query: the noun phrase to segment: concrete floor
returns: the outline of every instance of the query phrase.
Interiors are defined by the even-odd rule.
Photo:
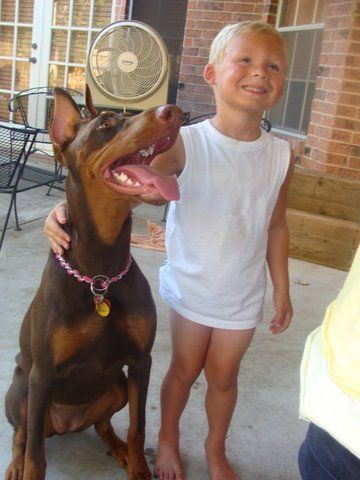
[[[299,366],[305,339],[308,333],[321,322],[327,304],[335,297],[347,273],[300,261],[290,260],[291,290],[295,312],[292,327],[277,338],[269,333],[267,323],[272,314],[271,290],[267,295],[265,305],[265,321],[258,329],[254,340],[243,362],[239,378],[239,398],[228,437],[229,458],[243,480],[298,480],[297,451],[306,431],[306,424],[298,419]],[[14,364],[14,357],[18,350],[18,331],[23,316],[36,290],[47,255],[48,246],[42,232],[44,217],[63,195],[60,191],[49,197],[45,197],[46,189],[38,189],[19,196],[19,210],[23,230],[19,232],[9,229],[0,256],[0,323],[1,327],[0,370],[0,396],[1,402],[11,381]],[[46,439],[47,480],[96,480],[125,479],[126,475],[107,454],[105,447],[92,428],[84,432]],[[151,469],[154,461],[157,431],[159,423],[159,388],[168,364],[170,354],[167,309],[158,295],[158,269],[165,257],[163,253],[133,248],[133,254],[150,282],[158,311],[158,329],[153,352],[153,364],[147,406],[146,456]],[[202,375],[194,385],[189,403],[182,419],[182,453],[188,480],[204,480],[209,478],[203,450],[203,440],[206,434],[206,420],[203,404],[205,382]],[[0,408],[0,476],[4,472],[10,460],[12,430]],[[141,206],[134,211],[134,233],[145,233],[147,218],[160,223],[164,208]],[[123,411],[114,417],[115,430],[124,438],[127,426],[127,412]],[[3,220],[8,199],[2,194],[0,209],[0,220]]]

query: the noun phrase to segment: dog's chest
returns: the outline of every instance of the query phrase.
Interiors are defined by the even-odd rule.
[[[128,363],[136,360],[148,346],[149,340],[154,322],[150,316],[125,314],[120,315],[115,311],[108,317],[101,317],[96,311],[92,312],[80,321],[72,325],[65,324],[55,327],[51,336],[51,348],[54,366],[58,369],[63,365],[76,364],[91,364],[95,363],[102,368],[106,368],[113,363],[123,362]]]

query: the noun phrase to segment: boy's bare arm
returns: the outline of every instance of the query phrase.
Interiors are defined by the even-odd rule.
[[[67,203],[64,201],[55,206],[54,210],[51,210],[48,216],[45,221],[44,228],[44,233],[50,243],[52,249],[54,253],[58,253],[63,254],[64,250],[68,249],[70,244],[70,237],[61,226],[67,223]]]
[[[271,332],[275,334],[280,333],[286,329],[290,323],[292,315],[292,307],[289,292],[288,257],[289,236],[286,219],[287,193],[294,169],[295,162],[293,153],[292,153],[286,178],[281,188],[279,195],[272,217],[269,229],[268,245],[267,250],[267,261],[274,289],[274,304],[276,313],[271,321],[270,326]]]

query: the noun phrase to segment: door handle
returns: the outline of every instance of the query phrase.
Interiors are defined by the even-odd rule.
[[[35,57],[31,57],[27,60],[29,60],[29,62],[34,64],[37,63],[37,58]]]

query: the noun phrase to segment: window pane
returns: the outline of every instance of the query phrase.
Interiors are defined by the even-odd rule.
[[[4,120],[8,121],[9,119],[10,113],[8,109],[8,104],[10,97],[10,95],[5,93],[0,93],[0,120]]]
[[[15,18],[15,0],[2,0],[1,2],[0,15],[0,20],[4,22],[14,22]]]
[[[0,26],[1,49],[1,55],[6,56],[12,56],[13,54],[14,29],[13,27],[4,26]]]
[[[54,0],[53,19],[53,25],[64,26],[64,25],[68,25],[69,13],[69,0]]]
[[[12,62],[9,60],[0,60],[0,84],[2,89],[11,89],[12,68]]]
[[[49,80],[48,82],[49,86],[56,87],[54,86],[60,87],[64,87],[65,70],[64,66],[56,65],[50,65],[49,72]]]
[[[296,37],[296,50],[294,53],[294,60],[293,69],[291,73],[292,78],[299,79],[305,79],[308,77],[309,63],[313,43],[316,31],[312,30],[307,30],[299,32],[292,32]]]
[[[70,67],[68,76],[67,87],[72,88],[76,90],[82,91],[84,90],[85,82],[85,68],[79,67]]]
[[[284,93],[281,98],[277,105],[270,110],[269,113],[266,118],[270,121],[272,127],[282,127],[282,121],[285,102],[286,94],[288,86],[288,82],[286,81],[284,85]]]
[[[295,22],[295,17],[297,1],[291,1],[291,0],[286,2],[286,5],[282,21],[281,22],[281,26],[293,26]]]
[[[311,82],[308,86],[307,96],[305,104],[303,122],[302,120],[301,130],[305,133],[306,133],[308,124],[310,120],[312,101],[314,96],[315,90],[315,82]]]
[[[109,23],[111,22],[111,17],[112,1],[110,0],[104,0],[101,2],[95,2],[94,8],[93,19],[93,27],[97,28],[101,28],[105,26]]]
[[[31,55],[32,33],[32,28],[23,27],[19,27],[18,29],[17,50],[17,56],[23,58],[29,58]]]
[[[44,127],[48,129],[49,129],[51,123],[52,115],[54,107],[54,100],[53,98],[49,98],[46,100],[46,104],[44,108],[45,118],[45,123]]]
[[[19,22],[22,23],[28,23],[32,24],[33,20],[33,16],[34,0],[19,0]]]
[[[316,23],[318,23],[325,22],[326,16],[326,1],[324,0],[318,0],[318,8],[316,13],[315,22]]]
[[[30,72],[30,65],[32,65],[28,62],[16,62],[16,67],[15,88],[17,90],[23,90],[29,88]]]
[[[63,30],[53,30],[52,33],[51,46],[50,61],[59,61],[65,62],[66,60],[67,34],[67,31]]]
[[[294,32],[290,31],[288,32],[281,32],[285,40],[287,48],[287,55],[288,59],[287,64],[287,72],[291,66],[291,62],[292,54],[294,49],[294,45],[295,37]]]
[[[83,0],[80,2],[74,2],[73,17],[73,18],[72,22],[73,26],[89,26],[90,6],[90,1],[88,0]]]
[[[283,32],[288,48],[288,69],[285,80],[289,83],[286,106],[283,100],[267,116],[273,125],[300,132],[305,134],[310,118],[312,101],[314,94],[321,48],[323,32],[322,28],[314,29],[309,29],[306,25],[317,23],[321,23],[325,21],[327,1],[323,0],[283,0],[281,26],[294,27],[305,26],[298,29],[288,29],[291,31]],[[286,109],[283,124],[279,123],[282,117],[282,108]]]
[[[294,130],[299,130],[299,126],[302,108],[303,103],[304,99],[305,86],[305,82],[293,81],[290,85],[289,95],[287,109],[285,117],[285,124],[286,128]]]
[[[70,62],[75,63],[81,63],[85,64],[86,60],[87,52],[87,44],[88,32],[79,32],[73,31],[71,34],[70,58]]]
[[[23,124],[24,122],[22,114],[19,108],[14,112],[13,117],[13,119],[16,123]],[[24,97],[21,102],[24,108],[25,113],[26,111],[26,116],[28,116],[28,97]]]
[[[296,25],[300,25],[309,24],[313,23],[314,11],[316,4],[317,3],[312,0],[303,0],[299,1],[298,13],[296,21]]]
[[[319,65],[319,61],[321,49],[323,34],[323,30],[317,30],[315,36],[315,41],[314,50],[311,68],[310,73],[310,79],[312,80],[316,80],[318,67]]]
[[[98,31],[94,32],[96,31],[92,31],[91,34],[91,44],[92,44],[95,38],[99,32]]]

